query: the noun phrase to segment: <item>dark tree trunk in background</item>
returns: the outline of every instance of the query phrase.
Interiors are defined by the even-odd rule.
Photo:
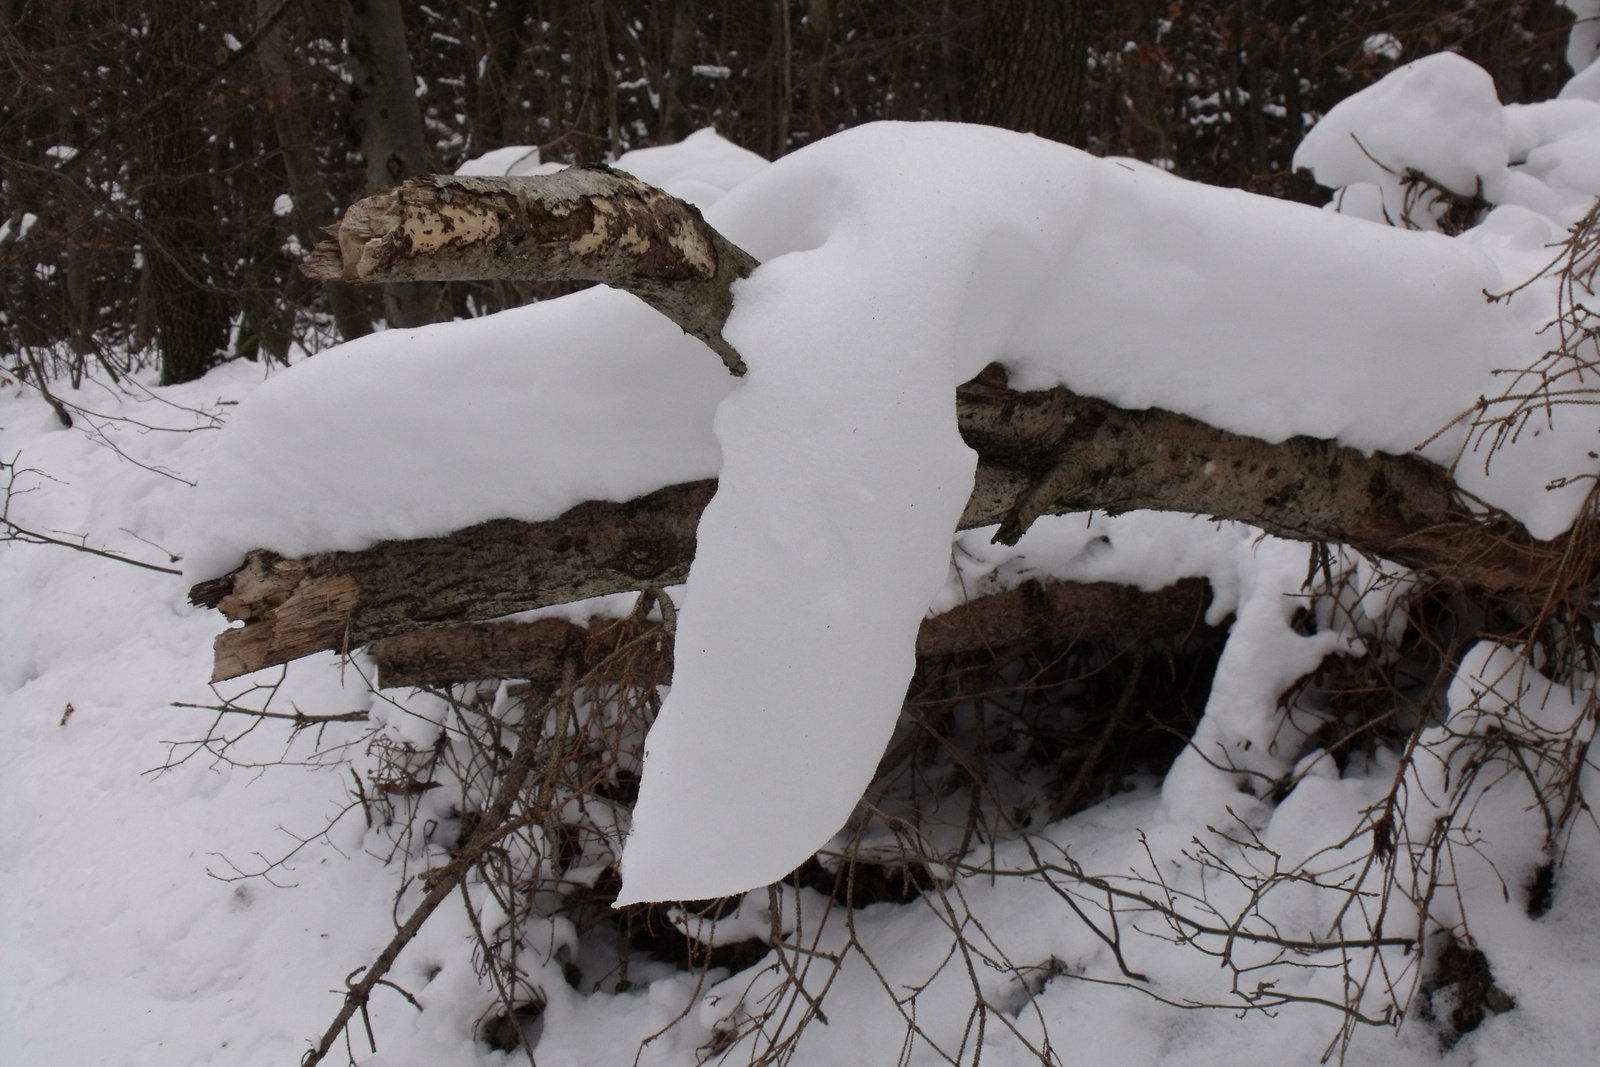
[[[542,31],[533,17],[537,12],[534,0],[495,0],[491,5],[478,0],[458,0],[459,31],[470,46],[459,72],[466,79],[465,104],[471,136],[470,154],[478,154],[517,142],[508,133],[508,118],[515,123],[518,106],[530,88],[532,79],[519,79],[516,73],[519,61],[533,48]]]
[[[209,178],[211,161],[205,136],[183,99],[171,106],[152,109],[139,143],[143,173],[142,203],[155,335],[160,351],[162,385],[196,380],[220,360],[229,340],[232,302],[216,288],[221,248]],[[203,54],[193,14],[181,0],[164,0],[151,6],[147,60],[149,81],[162,87],[181,84],[195,55]]]
[[[978,59],[978,81],[975,117],[977,121],[1070,144],[1078,141],[1088,41],[1087,9],[1083,0],[991,0],[985,5]]]
[[[289,31],[282,21],[261,38],[256,55],[264,77],[263,102],[272,122],[294,207],[297,236],[308,251],[322,239],[324,227],[337,222],[336,210],[314,149],[315,137],[308,116],[295,91]],[[370,333],[372,328],[363,298],[344,282],[328,282],[325,286],[341,339],[348,340]],[[277,7],[276,0],[257,0],[257,23],[263,23]]]
[[[673,0],[666,75],[667,81],[661,96],[661,110],[659,137],[660,143],[673,143],[683,140],[692,130],[692,121],[689,109],[696,49],[699,8],[698,0]]]
[[[834,0],[809,0],[806,22],[807,35],[813,55],[809,64],[808,105],[808,122],[810,137],[813,142],[827,136],[830,131],[824,115],[824,102],[827,97],[830,53],[832,48],[834,29]]]
[[[366,188],[369,195],[428,170],[422,120],[407,44],[400,0],[344,0],[343,9],[352,79],[351,94],[366,167]],[[434,322],[441,297],[440,287],[426,282],[384,287],[385,314],[391,326],[405,328]]]
[[[612,49],[605,0],[568,0],[571,30],[573,86],[572,156],[581,166],[603,162],[609,152],[614,157],[621,154],[617,76],[611,53]]]
[[[793,52],[790,22],[791,15],[790,0],[772,0],[771,79],[772,122],[770,126],[772,141],[768,156],[775,160],[789,151],[790,113],[793,106]]]

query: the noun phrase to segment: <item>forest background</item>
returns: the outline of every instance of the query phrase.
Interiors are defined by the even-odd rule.
[[[1561,87],[1571,12],[1543,0],[1117,0],[1105,3],[1004,0],[446,0],[433,4],[380,0],[3,0],[0,16],[0,214],[0,349],[11,372],[38,383],[79,378],[91,363],[115,377],[159,354],[164,382],[189,381],[227,357],[285,359],[292,344],[309,352],[369,331],[375,318],[400,326],[482,315],[565,290],[540,284],[470,283],[377,294],[305,280],[294,268],[347,203],[415,173],[450,172],[464,161],[509,145],[537,146],[545,160],[594,163],[707,128],[770,159],[845,128],[877,119],[980,121],[1158,165],[1186,178],[1311,202],[1324,198],[1289,162],[1304,133],[1332,105],[1415,57],[1453,49],[1491,72],[1503,103],[1549,99]]]

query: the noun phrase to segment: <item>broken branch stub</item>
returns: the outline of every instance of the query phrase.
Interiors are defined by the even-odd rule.
[[[321,244],[301,270],[309,276],[323,281],[376,282],[475,280],[572,280],[604,283],[631,292],[712,348],[736,376],[746,372],[742,358],[720,335],[732,306],[731,285],[754,271],[756,261],[706,223],[696,208],[621,171],[596,166],[531,177],[422,176],[351,205],[336,230],[337,241]]]

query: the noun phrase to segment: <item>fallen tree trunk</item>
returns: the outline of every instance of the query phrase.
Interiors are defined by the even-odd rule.
[[[1090,511],[1166,510],[1245,522],[1284,538],[1341,544],[1507,599],[1536,604],[1573,578],[1566,538],[1538,543],[1508,516],[1467,507],[1445,470],[1414,456],[1370,455],[1306,436],[1276,443],[1234,434],[1159,408],[1133,412],[1059,388],[1028,393],[1009,390],[1002,367],[994,366],[956,391],[959,430],[980,459],[962,529],[999,523],[996,540],[1012,543],[1042,514]],[[448,535],[292,560],[257,551],[236,572],[194,587],[190,599],[246,624],[217,640],[215,681],[326,650],[346,650],[427,627],[484,619],[609,593],[682,582],[694,553],[694,530],[715,482],[670,486],[627,503],[588,502],[547,523],[497,520]],[[571,170],[538,179],[421,178],[351,207],[339,229],[339,244],[321,246],[307,273],[350,280],[586,278],[630,290],[717,350],[736,374],[743,364],[719,334],[731,305],[731,283],[754,268],[754,260],[717,234],[693,208],[620,172]]]
[[[1022,394],[1005,388],[1003,372],[993,369],[957,391],[960,430],[981,457],[974,491],[960,525],[965,529],[1000,523],[1000,538],[1018,535],[1040,514],[1144,509],[1176,511],[1241,521],[1291,539],[1342,544],[1513,600],[1536,601],[1547,593],[1563,544],[1537,542],[1505,517],[1475,518],[1458,502],[1444,470],[1416,458],[1372,455],[1303,437],[1274,444],[1221,431],[1187,417],[1155,409],[1130,412],[1059,389]],[[288,559],[260,550],[229,575],[194,586],[190,599],[246,624],[218,636],[214,680],[221,680],[325,650],[346,650],[421,628],[491,618],[610,593],[681,583],[694,555],[694,530],[716,482],[675,485],[626,503],[588,502],[548,522],[492,521],[443,537],[383,543],[369,549]]]
[[[981,652],[1003,655],[1007,650],[1048,640],[1058,642],[1179,636],[1200,630],[1212,594],[1206,580],[1192,577],[1151,593],[1116,583],[1032,582],[958,606],[922,622],[915,649],[921,659]],[[553,617],[529,622],[504,621],[429,628],[378,640],[369,649],[378,669],[377,685],[381,688],[447,684],[493,678],[525,678],[537,684],[560,684],[565,663],[594,646],[593,635],[608,620],[592,619],[587,627]],[[667,636],[652,654],[629,661],[635,683],[645,685],[667,684],[672,672],[672,640]]]

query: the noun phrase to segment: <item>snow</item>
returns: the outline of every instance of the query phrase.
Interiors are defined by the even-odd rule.
[[[0,562],[0,658],[0,889],[9,918],[0,931],[0,1063],[261,1064],[291,1062],[338,1008],[340,977],[373,957],[387,938],[396,869],[381,862],[390,842],[353,815],[268,882],[214,880],[285,852],[349,802],[349,768],[248,770],[197,759],[158,776],[142,773],[168,760],[163,740],[199,737],[207,716],[169,701],[216,702],[204,683],[217,616],[183,604],[186,581],[51,547],[3,545]],[[1058,1051],[1103,1052],[1133,1066],[1313,1062],[1334,1034],[1337,1018],[1312,1008],[1286,1008],[1277,1019],[1168,1007],[1137,991],[1099,984],[1118,979],[1107,949],[1037,881],[972,874],[952,885],[983,930],[991,957],[1038,969],[1030,985],[985,965],[977,971],[986,996],[1009,1012],[1020,1037],[992,1018],[983,1052],[994,1063],[1036,1063],[1021,1042],[1049,1031]],[[964,585],[983,592],[1049,576],[1162,585],[1175,575],[1206,575],[1236,626],[1216,684],[1231,697],[1200,739],[1214,759],[1279,719],[1268,683],[1338,638],[1293,635],[1281,622],[1300,600],[1305,551],[1239,527],[1179,515],[1044,518],[1013,550],[988,543],[985,530],[964,533],[935,602],[953,607]],[[1553,910],[1537,923],[1521,913],[1516,879],[1531,857],[1524,795],[1497,796],[1498,832],[1486,857],[1502,867],[1514,893],[1477,879],[1466,898],[1474,932],[1517,1005],[1442,1054],[1426,1027],[1359,1032],[1349,1062],[1415,1067],[1493,1062],[1585,1065],[1600,1037],[1591,1004],[1600,909],[1600,838],[1586,825],[1572,838]],[[1280,805],[1248,796],[1196,755],[1184,757],[1161,790],[1147,783],[1042,832],[1093,872],[1147,871],[1141,838],[1169,858],[1235,811],[1292,861],[1340,839],[1387,787],[1395,762],[1308,775]],[[716,1027],[756,1009],[771,972],[712,973],[704,982],[656,964],[632,991],[583,993],[567,987],[553,954],[571,935],[555,922],[524,963],[548,997],[536,1057],[555,1067],[632,1062],[643,1041],[689,1008],[688,1016],[644,1049],[638,1063],[688,1067]],[[62,429],[47,405],[13,385],[0,390],[6,450],[56,477],[16,502],[19,522],[89,534],[90,543],[162,563],[166,559],[132,535],[175,544],[214,517],[188,507],[188,485],[129,463],[88,433]],[[493,1000],[474,973],[471,934],[460,906],[438,912],[392,974],[425,1008],[420,1015],[396,994],[375,1000],[371,1012],[379,1053],[355,1046],[362,1067],[490,1067],[507,1061],[472,1041],[472,1024]],[[124,398],[94,381],[62,397],[100,415],[109,439],[135,460],[191,478],[225,437],[206,425],[316,365],[322,354],[286,375],[235,362],[194,383]],[[946,962],[953,944],[945,915],[930,901],[859,909],[854,936],[895,989],[928,983],[911,1063],[942,1062],[926,1041],[955,1051],[971,1000],[966,978]],[[797,1066],[893,1060],[905,1036],[899,1016],[863,955],[849,953],[824,1002],[830,1025],[811,1027],[798,1047]],[[404,695],[399,709],[375,698],[355,669],[326,654],[290,666],[279,705],[326,713],[370,707],[385,731],[430,743],[429,702]],[[1127,929],[1129,958],[1167,998],[1228,998],[1216,961]],[[781,890],[781,927],[816,952],[843,949],[846,930],[837,921],[816,932],[826,902],[811,890]],[[1467,730],[1473,689],[1539,687],[1536,676],[1504,674],[1505,653],[1483,646],[1471,654],[1449,702]],[[758,892],[706,939],[717,942],[770,929],[767,900]],[[1532,703],[1543,730],[1567,725],[1571,702],[1546,684]],[[241,755],[268,761],[283,753],[285,733],[260,730]],[[1284,901],[1283,928],[1307,928],[1306,901]],[[365,723],[329,727],[323,745],[361,737]],[[1290,737],[1258,765],[1279,767],[1296,757]],[[1028,865],[1014,844],[996,854],[1000,867]],[[1172,866],[1175,886],[1194,888],[1194,867]],[[170,428],[151,433],[111,416]],[[1489,714],[1507,702],[1479,698]],[[289,755],[309,755],[304,735]]]
[[[714,129],[705,127],[676,144],[635,150],[621,155],[612,165],[703,209],[708,208],[735,186],[768,165],[765,159],[722,138]],[[564,168],[565,164],[542,161],[537,146],[511,146],[491,151],[459,166],[457,175],[530,176],[553,173]]]
[[[19,241],[26,237],[28,232],[38,220],[38,215],[23,211],[16,227],[16,239]],[[12,219],[6,219],[0,226],[0,244],[11,238],[13,227]]]
[[[1591,66],[1568,83],[1557,100],[1501,106],[1486,72],[1451,52],[1418,59],[1335,106],[1308,134],[1296,152],[1294,166],[1311,170],[1320,183],[1340,191],[1331,206],[1340,213],[1388,224],[1436,230],[1446,205],[1425,186],[1407,188],[1407,174],[1416,171],[1463,198],[1480,195],[1492,205],[1524,207],[1545,218],[1559,233],[1578,219],[1600,192],[1600,158],[1600,67]]]
[[[531,176],[553,173],[564,168],[564,164],[553,162],[543,162],[538,146],[507,146],[484,154],[462,163],[454,173],[458,175],[481,176]]]
[[[716,476],[721,460],[711,429],[712,412],[732,384],[718,362],[706,360],[704,347],[629,295],[597,287],[558,301],[539,303],[494,316],[412,330],[380,332],[321,354],[257,389],[232,417],[192,505],[207,519],[186,555],[185,569],[195,580],[230,570],[251,548],[266,547],[294,557],[324,550],[364,548],[378,540],[440,535],[489,518],[549,519],[586,499],[627,500],[667,485]]]
[[[1335,106],[1306,136],[1294,154],[1295,169],[1310,168],[1319,183],[1332,189],[1362,183],[1380,186],[1391,218],[1399,220],[1406,209],[1401,179],[1414,168],[1461,196],[1472,196],[1480,187],[1492,201],[1510,158],[1510,129],[1491,77],[1483,69],[1456,54],[1445,51],[1410,63]]]
[[[634,150],[623,154],[613,165],[629,173],[701,208],[708,209],[730,190],[761,171],[769,164],[767,160],[724,139],[712,129],[707,128],[695,132],[677,144]]]
[[[1566,54],[1567,63],[1578,77],[1590,71],[1600,54],[1600,3],[1595,0],[1560,0],[1560,4],[1575,15],[1575,22],[1569,36]]]
[[[1301,626],[1308,550],[1242,526],[1171,514],[1045,518],[1012,549],[955,528],[975,460],[955,431],[952,387],[998,359],[1023,389],[1061,385],[1129,407],[1161,406],[1272,441],[1302,433],[1405,453],[1543,351],[1551,292],[1537,284],[1507,304],[1483,300],[1533,274],[1595,189],[1600,105],[1579,97],[1505,108],[1464,59],[1429,56],[1329,112],[1301,150],[1339,209],[1327,212],[1191,185],[1152,168],[973,126],[879,124],[827,139],[768,167],[705,130],[678,146],[631,153],[616,165],[691,199],[764,265],[740,287],[726,334],[751,366],[742,380],[634,298],[602,288],[476,320],[373,335],[276,372],[238,362],[182,387],[59,387],[81,424],[66,431],[34,393],[0,381],[1,455],[31,469],[10,517],[145,560],[183,555],[182,580],[50,546],[0,544],[0,802],[0,959],[0,1062],[283,1063],[337,1008],[339,981],[389,938],[393,841],[347,814],[349,774],[372,767],[365,724],[332,724],[317,738],[257,732],[239,741],[240,767],[200,757],[146,776],[205,726],[206,678],[217,617],[184,604],[187,582],[225,572],[257,546],[297,555],[446,532],[492,517],[547,519],[586,499],[625,500],[670,483],[719,476],[678,616],[675,678],[649,741],[641,796],[623,861],[626,900],[731,896],[778,879],[821,848],[833,849],[895,725],[923,615],[1035,578],[1127,582],[1150,590],[1200,575],[1216,593],[1208,621],[1232,625],[1194,741],[1167,775],[1020,840],[993,840],[937,893],[817,928],[824,901],[811,889],[776,889],[779,928],[843,962],[794,1062],[936,1062],[966,1044],[974,986],[997,1011],[981,1039],[986,1060],[1024,1065],[1046,1039],[1135,1065],[1308,1062],[1323,1055],[1338,1019],[1305,1004],[1268,1016],[1186,1011],[1185,1001],[1231,1003],[1233,976],[1146,915],[1127,921],[1125,950],[1156,1000],[1124,987],[1112,952],[1038,879],[1013,876],[1047,858],[1147,892],[1156,884],[1296,937],[1327,930],[1346,894],[1295,881],[1260,902],[1194,858],[1202,846],[1239,865],[1265,856],[1341,879],[1367,846],[1345,838],[1397,784],[1410,800],[1395,845],[1425,868],[1434,821],[1448,801],[1470,806],[1479,838],[1449,853],[1453,883],[1437,917],[1465,919],[1515,1006],[1443,1052],[1423,1025],[1357,1032],[1351,1063],[1589,1063],[1600,1036],[1592,1006],[1600,911],[1600,837],[1587,822],[1572,832],[1551,913],[1529,919],[1524,886],[1545,855],[1543,818],[1526,777],[1471,772],[1471,745],[1493,736],[1587,745],[1596,725],[1580,696],[1540,675],[1518,651],[1483,641],[1467,650],[1447,694],[1448,717],[1419,731],[1409,767],[1385,749],[1338,768],[1315,743],[1316,714],[1287,715],[1284,691],[1331,655],[1361,650],[1405,579],[1340,555],[1329,566],[1372,594]],[[738,974],[647,972],[633,991],[578,993],[561,976],[577,931],[556,916],[525,962],[546,997],[540,1063],[692,1064],[715,1029],[748,1019],[783,988],[771,962]],[[471,1027],[493,999],[474,972],[471,932],[460,909],[439,913],[393,972],[424,1010],[391,996],[372,1006],[380,1053],[355,1052],[363,1067],[506,1063],[474,1042]],[[1593,475],[1591,408],[1566,408],[1491,461],[1462,463],[1461,484],[1548,537],[1568,526],[1586,488],[1545,489],[1554,478]],[[361,677],[367,663],[325,654],[290,666],[274,701],[312,711],[369,710],[381,736],[432,745],[443,709],[424,693],[383,702]],[[1494,209],[1459,239],[1374,224],[1405,192],[1367,153],[1397,172],[1412,166],[1460,194],[1482,187]],[[1243,944],[1239,960],[1281,991],[1338,1000],[1345,972],[1290,968],[1268,945]],[[755,892],[707,942],[770,931],[773,905]],[[547,167],[525,149],[502,149],[462,172],[522,173]],[[249,767],[343,743],[359,748],[316,769]],[[270,880],[217,880],[289,850],[301,834],[311,841]],[[915,987],[920,1037],[909,1043],[893,997]],[[955,965],[957,924],[985,954],[971,971]],[[1466,443],[1459,427],[1424,450],[1447,464]],[[1383,950],[1400,983],[1415,980],[1416,954]],[[1588,796],[1600,795],[1593,764],[1579,771]],[[1397,897],[1391,930],[1415,919]],[[958,895],[971,923],[940,909]],[[1279,802],[1262,782],[1293,784]]]
[[[1367,449],[1405,453],[1490,390],[1494,368],[1534,358],[1539,321],[1482,297],[1509,284],[1485,246],[1363,224],[1328,213],[1182,182],[1155,169],[1097,160],[1050,142],[977,127],[880,124],[849,131],[784,159],[719,202],[708,220],[764,263],[742,287],[725,333],[752,368],[718,412],[724,481],[702,521],[672,691],[655,728],[625,862],[625,900],[721,896],[762,885],[808,857],[848,815],[889,735],[910,670],[915,628],[970,487],[971,458],[955,439],[949,390],[998,359],[1021,389],[1064,385],[1133,408],[1160,406],[1272,441],[1303,432]],[[1530,437],[1487,469],[1462,467],[1461,484],[1549,538],[1569,525],[1586,489],[1545,490],[1558,471],[1588,471],[1593,417],[1567,416],[1571,436]],[[837,692],[867,649],[884,692]],[[1438,437],[1425,453],[1447,464],[1463,444],[1462,431]],[[1269,711],[1292,672],[1241,703]],[[777,228],[771,225],[773,203],[790,205]]]

